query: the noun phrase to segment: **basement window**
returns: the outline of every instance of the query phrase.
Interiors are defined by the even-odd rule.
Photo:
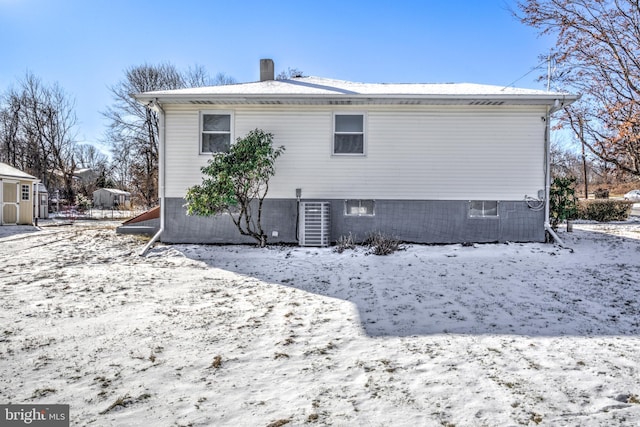
[[[345,200],[345,216],[374,216],[375,200]]]
[[[469,218],[498,218],[498,201],[469,201]]]
[[[332,153],[335,155],[364,155],[365,151],[365,139],[364,114],[360,113],[337,114],[337,112],[334,116],[334,133]]]
[[[201,137],[200,154],[219,153],[227,153],[233,140],[232,133],[232,114],[227,112],[202,112],[200,121],[201,125]]]

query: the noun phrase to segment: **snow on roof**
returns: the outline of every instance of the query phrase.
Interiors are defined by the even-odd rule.
[[[107,188],[100,188],[102,189],[95,190],[94,193],[101,191],[105,191],[109,192],[113,194],[117,194],[130,195],[130,192],[125,191],[117,189]]]
[[[146,92],[134,96],[141,101],[148,101],[158,98],[163,102],[184,100],[189,98],[226,97],[232,96],[251,97],[335,97],[356,98],[360,97],[385,98],[413,98],[454,99],[491,98],[518,98],[554,100],[558,98],[562,99],[575,100],[577,96],[561,92],[548,92],[539,90],[467,83],[362,83],[316,77],[301,77],[287,80],[275,80],[227,85]]]
[[[6,176],[14,178],[32,180],[37,180],[37,178],[9,165],[4,163],[0,163],[0,176]]]

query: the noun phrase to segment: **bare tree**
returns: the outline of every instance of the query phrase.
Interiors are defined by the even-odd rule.
[[[20,110],[21,106],[20,97],[15,91],[10,90],[3,96],[0,111],[0,140],[2,145],[0,148],[0,161],[23,169],[23,165],[18,162],[22,160],[21,153],[22,149],[18,134],[20,127]]]
[[[227,85],[236,84],[237,83],[236,79],[228,75],[223,72],[218,72],[214,77],[211,82],[214,86]]]
[[[74,110],[74,101],[56,84],[48,86],[33,74],[27,73],[24,79],[20,82],[19,89],[10,89],[3,97],[3,101],[0,111],[0,134],[2,158],[11,164],[24,170],[39,178],[49,187],[56,187],[62,191],[64,197],[73,200],[74,196],[73,184],[75,134],[76,118]]]
[[[209,86],[213,85],[212,80],[210,76],[204,67],[200,65],[196,65],[192,67],[189,67],[184,76],[184,87],[200,87]]]
[[[560,88],[580,92],[583,98],[564,110],[563,124],[570,127],[578,140],[597,156],[607,163],[615,166],[618,170],[640,177],[640,30],[640,3],[636,0],[525,0],[518,2],[520,12],[515,14],[522,22],[539,30],[541,34],[550,34],[556,36],[556,43],[553,55],[557,71],[553,77],[554,84]]]
[[[287,70],[282,71],[276,76],[276,80],[285,80],[295,78],[304,77],[304,75],[303,71],[299,70],[300,69],[288,67]]]
[[[113,187],[111,178],[111,172],[109,164],[109,158],[103,153],[98,150],[94,145],[88,144],[80,144],[75,147],[75,155],[76,163],[78,168],[75,173],[78,180],[78,188],[81,193],[88,197],[92,196],[93,192],[99,188]]]
[[[106,137],[112,147],[113,161],[118,165],[115,169],[120,188],[131,190],[146,206],[156,205],[158,201],[158,159],[159,117],[156,111],[138,103],[130,94],[152,91],[177,89],[187,87],[216,84],[221,79],[226,82],[234,80],[222,74],[212,80],[201,65],[190,68],[186,73],[182,73],[173,65],[167,63],[158,65],[145,65],[131,67],[125,71],[125,78],[111,88],[114,102],[103,114],[110,122]]]
[[[133,188],[131,175],[130,174],[134,157],[134,145],[131,139],[121,138],[119,134],[115,133],[110,130],[107,130],[107,139],[111,144],[111,165],[110,169],[113,176],[114,187],[122,189],[129,189]]]
[[[190,67],[184,74],[184,87],[202,87],[209,86],[228,85],[237,83],[233,77],[229,76],[222,72],[217,73],[214,77],[211,77],[204,67],[200,65]]]
[[[577,152],[573,147],[566,145],[563,146],[552,140],[551,147],[551,173],[553,178],[568,178],[570,177],[575,179],[576,189],[581,188],[579,192],[581,197],[588,198],[589,188],[604,187],[608,187],[622,178],[619,170],[596,156]]]
[[[158,132],[158,113],[140,104],[132,98],[130,94],[150,91],[172,89],[184,87],[184,79],[174,66],[167,64],[156,66],[146,65],[128,68],[125,72],[125,79],[111,88],[114,100],[114,104],[103,113],[106,118],[110,120],[108,137],[113,147],[115,157],[131,156],[127,182],[122,182],[130,187],[146,206],[154,206],[157,202]]]
[[[94,145],[88,144],[80,144],[75,147],[76,162],[79,167],[84,168],[97,169],[108,164],[108,157],[97,149]]]

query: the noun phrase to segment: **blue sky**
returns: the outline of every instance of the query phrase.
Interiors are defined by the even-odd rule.
[[[259,58],[273,58],[277,73],[291,66],[309,75],[363,82],[469,82],[507,86],[517,80],[514,86],[543,89],[545,84],[534,81],[539,71],[522,77],[539,63],[539,56],[549,51],[553,40],[538,37],[534,30],[517,22],[507,10],[515,5],[515,0],[492,0],[352,1],[346,0],[298,1],[278,0],[272,1],[108,0],[0,0],[0,92],[17,83],[29,70],[48,84],[58,82],[75,102],[78,119],[77,138],[79,142],[100,143],[106,124],[100,113],[113,101],[108,88],[122,79],[126,68],[137,65],[170,62],[182,70],[199,63],[212,75],[223,72],[241,82],[259,80]]]

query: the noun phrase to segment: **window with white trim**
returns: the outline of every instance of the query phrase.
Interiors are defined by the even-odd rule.
[[[374,216],[375,200],[345,200],[345,216]]]
[[[336,113],[334,116],[334,133],[332,153],[336,155],[365,155],[365,135],[364,114],[360,113]]]
[[[233,138],[232,126],[233,122],[233,115],[229,112],[202,112],[200,121],[201,125],[201,132],[200,153],[204,154],[225,152],[229,151]]]
[[[469,201],[469,218],[498,218],[498,201]]]
[[[26,201],[30,200],[30,185],[21,185],[21,200]]]

